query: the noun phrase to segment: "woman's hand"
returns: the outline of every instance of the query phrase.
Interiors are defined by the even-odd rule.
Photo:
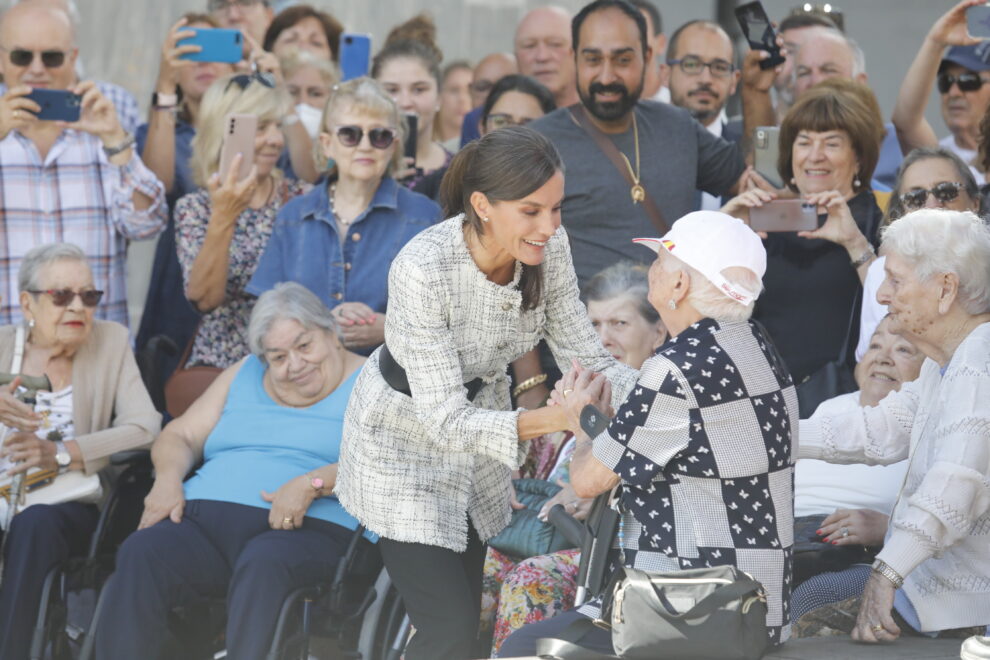
[[[56,446],[54,442],[40,438],[29,432],[18,431],[7,436],[0,454],[16,465],[7,471],[10,476],[36,467],[43,470],[58,470],[58,465],[55,458]]]
[[[264,500],[272,504],[269,516],[269,523],[272,529],[279,530],[292,530],[302,526],[306,512],[318,493],[312,486],[309,475],[304,474],[285,483],[274,493],[261,491],[261,495]]]
[[[751,208],[759,208],[777,198],[777,194],[760,188],[752,188],[730,199],[719,211],[739,219],[749,225],[749,212]]]
[[[342,343],[349,348],[359,348],[381,344],[384,340],[384,331],[385,315],[376,312],[367,305],[360,302],[345,302],[334,308],[332,312],[338,323],[340,336]]]
[[[894,621],[891,613],[893,608],[895,588],[892,582],[885,577],[876,572],[871,572],[861,598],[861,602],[855,628],[852,632],[852,638],[856,641],[867,643],[886,642],[894,641],[900,634],[900,630]]]
[[[248,175],[238,182],[237,175],[244,155],[239,153],[234,156],[225,178],[221,180],[219,173],[215,173],[210,179],[207,184],[211,200],[212,215],[232,223],[247,208],[258,186],[257,173],[257,166],[253,165]]]
[[[249,35],[244,33],[245,40],[250,49],[248,57],[252,71],[270,74],[273,78],[276,86],[280,87],[284,86],[284,80],[278,58],[272,53],[264,50],[258,42]]]
[[[6,426],[20,431],[31,432],[35,431],[40,427],[41,416],[34,412],[33,408],[16,398],[15,393],[21,383],[21,378],[17,377],[6,387],[0,387],[0,422]]]
[[[886,533],[889,520],[889,516],[879,512],[868,509],[838,509],[824,520],[821,528],[817,532],[824,542],[840,546],[846,545],[857,546],[877,546],[882,545]]]
[[[583,368],[577,361],[572,360],[572,369],[559,380],[551,396],[551,401],[562,407],[567,418],[568,429],[576,433],[581,432],[580,415],[586,405],[593,405],[610,417],[614,414],[611,407],[611,384],[604,375]]]
[[[544,504],[537,516],[542,522],[547,522],[550,510],[557,504],[562,505],[565,511],[577,520],[581,521],[586,519],[590,512],[595,498],[581,498],[577,496],[569,482],[558,478],[557,485],[561,486],[561,490]]]
[[[167,479],[159,477],[155,481],[144,501],[144,508],[138,529],[143,529],[151,526],[166,518],[170,518],[174,523],[178,523],[182,520],[185,502],[184,492],[181,480]]]
[[[932,41],[940,47],[956,45],[978,45],[982,40],[970,36],[967,27],[966,11],[969,7],[983,5],[985,0],[964,0],[945,13],[932,25],[926,38]]]
[[[203,49],[200,45],[187,44],[179,46],[177,42],[194,36],[195,32],[190,29],[181,29],[187,24],[187,20],[184,16],[172,26],[162,45],[160,64],[156,89],[159,93],[174,94],[178,84],[179,72],[183,69],[194,65],[196,61],[180,58],[186,54],[199,52]]]
[[[816,230],[797,232],[798,236],[811,239],[824,239],[844,247],[851,254],[857,250],[861,253],[869,244],[857,225],[843,196],[840,192],[834,190],[810,194],[804,197],[806,202],[822,207],[827,211],[828,216],[824,224]]]
[[[402,165],[394,174],[393,176],[396,181],[404,181],[413,177],[417,174],[417,169],[415,165],[415,159],[412,157],[403,157],[401,161]]]

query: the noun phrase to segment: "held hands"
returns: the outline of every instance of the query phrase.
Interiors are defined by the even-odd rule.
[[[0,453],[4,457],[16,465],[8,471],[8,475],[14,475],[35,468],[46,470],[58,470],[58,465],[55,459],[56,447],[55,443],[38,437],[32,433],[20,431],[9,435],[6,439]]]
[[[6,426],[20,431],[33,432],[40,428],[41,416],[34,412],[32,407],[18,400],[15,395],[16,390],[21,384],[21,380],[18,376],[6,387],[0,387],[0,422]]]
[[[201,46],[191,44],[177,45],[177,42],[195,36],[195,31],[181,29],[187,24],[187,20],[184,16],[172,26],[162,46],[161,56],[158,79],[156,88],[159,93],[174,94],[178,84],[178,77],[181,69],[191,67],[197,63],[192,60],[181,59],[182,55],[199,52],[203,50]]]
[[[926,38],[941,48],[946,46],[959,45],[977,45],[982,40],[970,36],[967,29],[966,11],[969,7],[983,5],[985,0],[963,0],[938,19],[932,26]]]
[[[551,396],[551,401],[554,405],[558,405],[564,410],[567,420],[567,428],[575,433],[581,433],[580,415],[585,406],[591,404],[610,417],[614,414],[611,405],[611,384],[604,375],[583,368],[576,360],[572,360],[572,369],[558,381]]]
[[[333,309],[332,313],[338,324],[342,343],[349,348],[358,348],[377,345],[384,341],[384,331],[385,315],[376,312],[367,305],[360,302],[345,302],[338,305]]]
[[[561,490],[545,503],[537,515],[538,519],[544,522],[548,521],[549,512],[555,505],[559,504],[563,506],[565,511],[578,521],[585,520],[590,513],[595,498],[582,498],[578,497],[570,483],[562,479],[557,479],[557,485],[561,486]]]
[[[269,516],[269,526],[275,530],[291,530],[301,527],[307,510],[318,494],[311,484],[309,476],[304,474],[285,483],[274,493],[261,491],[261,497],[267,502],[272,504]]]
[[[218,172],[214,174],[206,184],[210,195],[213,214],[233,224],[238,216],[247,208],[258,186],[257,171],[257,166],[253,165],[247,176],[238,182],[237,175],[244,156],[240,152],[234,156],[226,176],[222,180]]]
[[[882,544],[888,527],[889,516],[879,512],[868,509],[838,509],[824,520],[821,528],[816,532],[824,542],[839,546],[878,546]]]
[[[138,529],[143,529],[151,526],[166,518],[170,519],[175,523],[181,522],[185,503],[184,492],[181,480],[161,477],[157,477],[144,502],[144,508]]]
[[[855,627],[852,633],[853,640],[866,643],[889,642],[893,641],[899,636],[901,631],[894,621],[891,613],[893,608],[895,588],[892,582],[885,577],[876,572],[872,571],[862,595],[860,607]]]
[[[35,114],[41,110],[40,106],[32,100],[26,97],[33,89],[25,84],[10,88],[0,99],[0,139],[5,138],[11,130],[17,130],[23,132],[36,124],[38,120]]]

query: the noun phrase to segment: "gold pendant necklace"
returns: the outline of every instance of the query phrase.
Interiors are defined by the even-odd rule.
[[[634,149],[636,164],[635,172],[630,162],[624,153],[620,152],[633,180],[633,185],[630,190],[631,197],[634,204],[643,202],[645,198],[646,194],[645,190],[640,181],[640,155],[638,135],[638,128],[634,112],[632,118],[634,137]]]

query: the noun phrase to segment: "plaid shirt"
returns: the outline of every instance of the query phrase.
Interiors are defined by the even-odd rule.
[[[25,253],[33,247],[46,243],[63,241],[79,245],[89,258],[96,288],[106,291],[96,317],[127,324],[125,265],[127,240],[151,238],[164,228],[167,218],[164,187],[135,154],[125,166],[109,164],[98,137],[66,128],[59,136],[43,161],[33,142],[17,131],[11,131],[0,143],[0,217],[4,218],[0,239],[0,324],[10,324],[22,320],[18,299],[17,274]],[[151,206],[143,211],[136,210],[131,199],[136,190],[153,199]]]

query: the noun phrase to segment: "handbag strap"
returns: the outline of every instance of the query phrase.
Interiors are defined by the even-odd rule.
[[[194,332],[192,334],[181,355],[177,366],[175,372],[185,369],[193,347],[203,323],[203,317],[200,317]]]
[[[605,654],[582,647],[578,642],[589,632],[595,630],[596,626],[591,619],[583,617],[572,622],[564,628],[554,638],[540,638],[535,645],[538,658],[558,660],[606,660],[617,659],[618,656]]]
[[[666,617],[674,620],[691,619],[707,615],[748,593],[762,590],[762,585],[751,577],[744,575],[736,578],[732,583],[719,588],[697,603],[690,609],[682,613],[671,612],[668,608]],[[626,577],[630,586],[639,590],[643,593],[654,593],[653,584],[647,573],[640,571],[626,571]]]
[[[861,306],[862,287],[860,287],[854,297],[847,325],[846,334],[840,351],[839,358],[842,363],[848,363],[849,355],[849,350],[852,339],[852,334],[857,308]]]
[[[583,104],[578,103],[567,108],[574,122],[581,127],[593,140],[601,151],[612,163],[617,170],[631,187],[636,184],[622,155],[616,146],[610,139],[594,126],[588,116]],[[659,237],[668,233],[668,227],[659,208],[648,191],[643,187],[644,197],[642,201],[643,207],[652,223],[659,232]]]

